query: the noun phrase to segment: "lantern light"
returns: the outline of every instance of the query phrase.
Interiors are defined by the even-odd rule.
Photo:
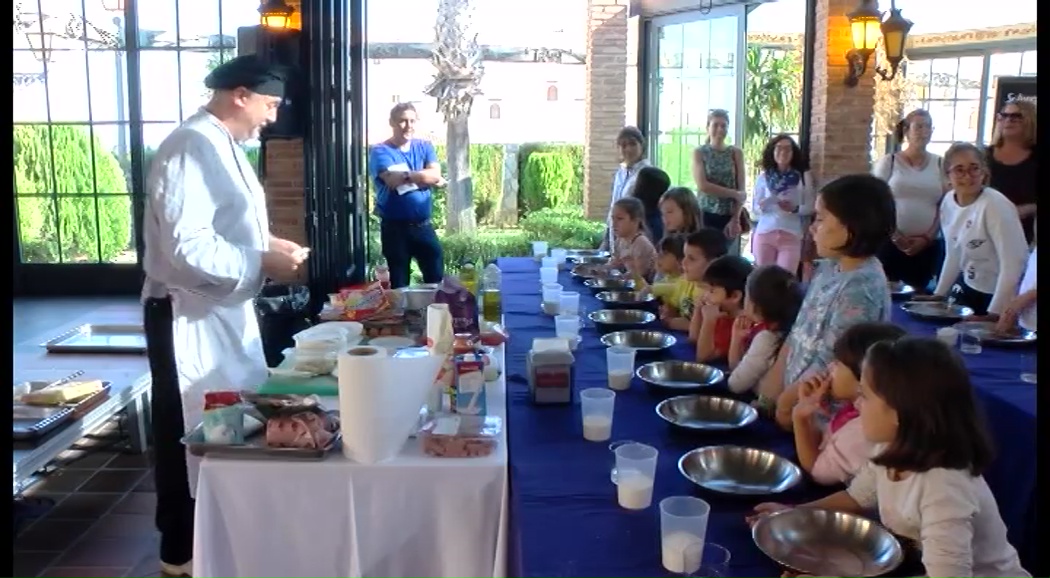
[[[850,67],[845,81],[848,86],[856,86],[866,70],[868,60],[875,51],[878,42],[881,37],[890,67],[889,72],[876,65],[874,72],[885,81],[892,80],[897,74],[900,64],[904,57],[904,50],[908,33],[914,24],[903,17],[893,2],[889,17],[882,22],[883,14],[877,9],[876,0],[862,0],[861,5],[853,12],[848,15],[853,47],[845,56]]]
[[[290,25],[291,17],[295,9],[282,0],[264,0],[259,9],[261,26],[271,28],[288,28]]]

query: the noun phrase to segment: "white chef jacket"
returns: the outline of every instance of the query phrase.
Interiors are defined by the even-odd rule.
[[[262,254],[268,247],[270,234],[263,189],[243,150],[217,118],[203,109],[191,117],[163,141],[154,157],[147,180],[144,225],[145,254],[142,262],[146,275],[142,298],[172,298],[174,346],[186,428],[191,428],[202,421],[205,391],[256,389],[268,376],[253,300],[265,281],[261,269]],[[187,454],[190,488],[195,496],[199,460]]]

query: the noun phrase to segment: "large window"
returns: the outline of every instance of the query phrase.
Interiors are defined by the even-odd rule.
[[[907,63],[907,76],[911,101],[905,111],[922,107],[930,112],[934,126],[933,138],[929,147],[930,152],[941,154],[955,141],[986,143],[990,140],[995,116],[994,100],[998,77],[1036,75],[1036,50],[1026,51],[966,54],[941,57],[933,56],[913,60]]]
[[[121,265],[133,274],[138,261],[134,207],[141,199],[145,170],[155,149],[174,128],[207,101],[203,79],[209,71],[236,52],[237,27],[258,23],[258,0],[139,0],[134,11],[122,0],[25,0],[15,6],[13,74],[15,217],[24,276],[45,275],[57,282],[74,271],[81,284],[95,282],[83,276],[85,266]],[[110,266],[87,270],[112,271]],[[125,277],[134,284],[137,273]]]

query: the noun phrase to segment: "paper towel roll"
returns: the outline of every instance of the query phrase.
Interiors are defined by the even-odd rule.
[[[382,357],[387,357],[387,349],[371,346],[357,346],[349,349],[346,353],[347,356],[356,357],[371,357],[375,356]]]
[[[375,464],[396,457],[418,423],[420,409],[426,402],[443,359],[437,356],[426,356],[410,358],[389,357],[384,354],[359,355],[349,352],[339,355],[337,373],[343,454],[358,463]]]

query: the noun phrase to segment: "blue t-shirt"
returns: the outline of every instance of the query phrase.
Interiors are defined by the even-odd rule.
[[[407,170],[412,172],[424,170],[428,164],[438,163],[436,152],[431,142],[412,138],[409,143],[408,150],[404,151],[385,142],[377,144],[371,148],[369,162],[369,171],[376,193],[376,211],[381,218],[395,220],[415,221],[416,222],[430,220],[432,212],[432,199],[430,187],[423,187],[402,195],[388,187],[378,175],[391,169],[391,167],[405,169],[397,165],[407,165]]]

